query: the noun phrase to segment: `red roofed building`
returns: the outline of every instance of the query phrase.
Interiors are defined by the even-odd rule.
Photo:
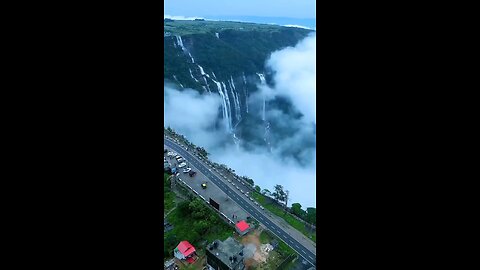
[[[194,261],[195,253],[195,248],[187,241],[183,241],[179,243],[179,244],[174,250],[174,256],[179,259],[182,260],[187,260],[187,262],[191,263]]]
[[[244,220],[242,220],[238,222],[235,227],[237,232],[241,235],[244,235],[249,231],[250,227]]]

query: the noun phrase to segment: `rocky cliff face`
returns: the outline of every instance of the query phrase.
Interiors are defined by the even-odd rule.
[[[204,94],[213,94],[221,97],[222,107],[219,113],[219,128],[224,128],[227,132],[232,134],[233,140],[243,139],[260,144],[268,143],[268,136],[270,125],[265,115],[266,106],[278,106],[278,104],[268,104],[264,101],[260,106],[252,106],[249,101],[249,96],[258,90],[258,85],[271,83],[271,72],[265,68],[266,61],[272,52],[294,45],[307,36],[313,30],[277,26],[246,23],[230,22],[194,21],[169,21],[164,23],[164,75],[165,81],[175,84],[181,89],[186,88],[194,89]],[[251,128],[263,127],[265,133],[262,139],[254,137]]]

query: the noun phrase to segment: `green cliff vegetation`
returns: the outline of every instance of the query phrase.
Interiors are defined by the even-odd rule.
[[[224,21],[202,21],[180,20],[174,20],[172,21],[164,21],[164,32],[167,32],[173,35],[184,35],[204,33],[211,33],[220,32],[226,30],[249,31],[274,31],[285,27],[276,25],[262,24],[240,22]]]
[[[311,229],[307,226],[301,221],[300,221],[294,217],[283,208],[279,205],[275,203],[272,199],[264,195],[257,192],[252,192],[251,195],[257,202],[268,210],[273,214],[285,220],[289,224],[296,229],[309,238],[314,242],[316,242],[316,231]],[[309,212],[316,214],[315,208],[311,208],[314,210]]]
[[[197,64],[201,65],[206,73],[211,75],[213,70],[218,81],[227,81],[231,75],[238,85],[242,83],[241,75],[254,76],[257,72],[264,73],[266,60],[272,52],[289,46],[293,46],[314,31],[310,30],[273,25],[233,22],[189,21],[164,22],[165,31],[171,36],[164,36],[164,78],[176,83],[173,74],[183,86],[203,91],[201,86],[206,84],[201,77]],[[181,50],[177,44],[177,35],[182,37],[183,44],[196,62],[192,63],[189,55]],[[208,80],[209,85],[216,93],[216,87],[212,81]],[[189,68],[199,81],[198,83],[190,76]],[[219,39],[215,34],[219,33]]]

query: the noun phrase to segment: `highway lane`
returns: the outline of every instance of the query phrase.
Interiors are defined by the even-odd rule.
[[[234,190],[230,183],[226,183],[218,178],[215,174],[212,173],[212,169],[208,168],[204,163],[200,161],[194,156],[185,150],[184,148],[167,138],[164,138],[164,144],[172,149],[186,159],[190,163],[194,165],[200,171],[241,207],[245,209],[250,215],[261,223],[284,242],[297,252],[303,258],[315,266],[316,264],[316,255],[303,246],[303,245],[287,233],[280,227],[271,221],[269,217],[260,209],[255,206],[251,205],[249,200],[244,195],[242,196]]]

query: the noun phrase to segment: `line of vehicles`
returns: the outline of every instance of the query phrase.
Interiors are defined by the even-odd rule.
[[[173,158],[177,161],[178,165],[177,167],[180,169],[181,169],[183,168],[182,172],[184,173],[188,173],[190,177],[192,177],[196,175],[196,172],[191,169],[192,168],[187,167],[187,165],[186,161],[183,157],[178,154],[174,152],[169,151],[166,149],[164,149],[164,153],[167,153],[167,158],[168,156],[171,160]],[[164,156],[164,162],[168,162],[166,158]]]
[[[185,168],[181,171],[184,173],[188,173],[190,177],[192,177],[197,173],[191,169],[192,168],[187,167],[186,161],[183,157],[176,153],[168,150],[164,148],[164,153],[167,153],[167,155],[170,159],[175,158],[179,164],[177,168]],[[256,201],[250,196],[248,191],[244,192],[239,186],[234,183],[229,179],[226,180],[230,183],[238,190],[257,206],[259,206],[264,211],[264,207],[258,204],[258,202]],[[201,188],[206,189],[207,187],[207,182],[205,182],[201,184]],[[164,158],[164,162],[168,162],[165,157]],[[243,181],[239,181],[244,185]]]

